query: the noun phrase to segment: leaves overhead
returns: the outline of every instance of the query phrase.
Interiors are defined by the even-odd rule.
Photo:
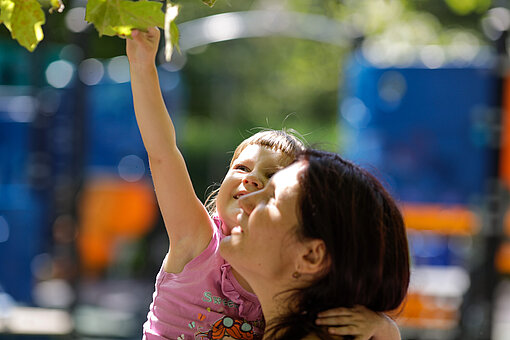
[[[142,1],[114,0],[88,0],[85,19],[89,22],[93,23],[100,36],[102,35],[113,36],[117,35],[124,36],[130,36],[133,29],[147,30],[148,27],[158,26],[164,28],[164,14],[162,11],[162,3],[153,1]]]
[[[460,15],[465,15],[469,14],[473,12],[484,12],[488,10],[491,4],[491,0],[445,0],[448,6],[455,12]]]
[[[165,14],[162,10],[163,3],[159,1],[143,0],[134,1],[126,0],[88,0],[86,8],[86,20],[94,25],[100,36],[104,35],[111,36],[130,36],[133,29],[146,31],[148,27],[158,26],[165,29],[167,45],[167,55],[172,52],[174,46],[177,46],[179,37],[178,29],[175,20],[178,12],[176,6],[167,1],[167,11],[172,16],[165,20]],[[63,12],[64,8],[62,0],[15,0],[0,0],[0,24],[4,24],[9,30],[13,39],[16,39],[19,43],[30,51],[33,51],[44,36],[41,26],[45,23],[45,14],[42,9],[40,2],[50,7],[49,12]],[[202,2],[212,7],[217,0],[202,0]]]
[[[44,36],[41,26],[45,23],[45,16],[40,4],[37,0],[0,0],[0,22],[4,24],[11,33],[11,37],[16,40],[29,51],[33,51]]]

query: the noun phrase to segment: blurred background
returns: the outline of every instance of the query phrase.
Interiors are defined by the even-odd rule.
[[[376,173],[400,203],[408,228],[412,260],[412,280],[407,302],[396,317],[404,339],[510,339],[510,204],[510,137],[507,32],[510,26],[510,0],[218,0],[212,10],[198,1],[184,1],[178,21],[181,34],[181,49],[168,64],[159,56],[158,67],[163,95],[176,126],[178,142],[185,157],[198,197],[204,199],[221,181],[237,143],[262,128],[296,129],[312,146],[338,152]],[[155,200],[146,156],[134,118],[124,40],[101,36],[84,21],[86,0],[69,0],[63,14],[49,15],[44,26],[45,40],[30,54],[11,39],[5,26],[0,27],[0,339],[139,339],[153,290],[155,276],[161,264],[168,243]]]

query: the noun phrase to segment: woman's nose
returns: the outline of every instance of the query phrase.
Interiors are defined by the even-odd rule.
[[[253,174],[249,174],[243,179],[243,184],[248,188],[251,186],[255,190],[259,190],[263,188],[264,186],[263,182],[256,176]]]
[[[252,192],[252,193],[244,195],[239,198],[239,205],[242,210],[249,216],[256,206],[257,202],[257,197],[258,192]]]

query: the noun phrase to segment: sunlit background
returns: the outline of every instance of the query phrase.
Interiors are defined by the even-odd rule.
[[[412,281],[407,301],[396,318],[404,339],[510,339],[510,216],[506,219],[510,184],[510,122],[507,118],[509,105],[507,32],[510,26],[510,0],[219,0],[212,10],[198,1],[186,0],[177,21],[181,32],[180,50],[168,64],[158,55],[158,67],[163,95],[176,126],[178,142],[186,160],[198,197],[204,200],[222,179],[235,146],[243,139],[262,128],[286,128],[298,131],[310,145],[337,152],[375,172],[397,199],[405,215],[412,255]],[[45,38],[34,53],[29,53],[12,40],[3,25],[0,29],[0,339],[139,339],[153,291],[154,279],[169,243],[155,201],[146,156],[134,118],[128,64],[122,38],[100,37],[84,20],[86,0],[67,1],[64,13],[50,15],[44,28]]]

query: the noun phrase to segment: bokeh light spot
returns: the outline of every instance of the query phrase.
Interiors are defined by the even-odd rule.
[[[381,99],[391,104],[397,104],[401,101],[405,94],[407,90],[407,84],[405,79],[401,73],[396,71],[388,71],[383,74],[379,80],[378,85],[378,93]]]
[[[430,45],[425,47],[421,50],[420,55],[421,60],[425,66],[431,69],[435,69],[440,67],[444,64],[445,60],[445,55],[443,50],[440,46],[436,45]]]
[[[354,97],[350,97],[345,99],[342,103],[340,111],[343,117],[348,123],[357,128],[361,127],[365,127],[369,122],[371,117],[369,112],[367,108],[363,102],[358,98]]]
[[[118,165],[118,172],[121,178],[129,182],[135,182],[139,180],[144,176],[145,172],[145,166],[143,160],[139,157],[135,155],[130,155],[123,157],[120,161]]]
[[[16,96],[11,99],[8,104],[8,112],[9,116],[13,121],[20,122],[31,122],[35,117],[37,105],[37,101],[34,97],[28,96]]]
[[[76,33],[84,31],[90,24],[85,21],[86,8],[80,7],[70,8],[65,17],[65,21],[67,28],[71,31]]]
[[[114,81],[118,83],[125,83],[130,81],[129,62],[126,56],[119,56],[114,58],[113,58],[108,62],[107,67],[108,76]]]
[[[10,232],[9,231],[9,226],[7,222],[3,216],[0,216],[0,243],[2,243],[8,241]]]
[[[73,77],[74,73],[74,66],[70,62],[63,60],[58,60],[51,63],[47,68],[45,74],[48,84],[56,88],[63,88],[67,86],[71,81]]]
[[[98,59],[90,58],[92,59],[87,59],[81,62],[79,66],[78,71],[79,77],[82,82],[87,85],[95,85],[100,82],[104,75],[104,68],[102,63]]]

